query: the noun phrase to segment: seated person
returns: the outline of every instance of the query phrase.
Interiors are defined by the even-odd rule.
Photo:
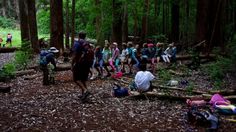
[[[175,46],[174,47],[174,42],[170,44],[169,44],[168,48],[164,51],[165,56],[162,56],[164,61],[166,62],[170,62],[170,60],[173,62],[177,61],[176,60],[176,56],[177,50]]]
[[[147,71],[146,66],[146,64],[140,64],[140,71],[138,72],[137,73],[135,77],[135,84],[137,91],[141,92],[145,92],[150,91],[152,90],[151,86],[151,82],[155,77],[151,72]]]

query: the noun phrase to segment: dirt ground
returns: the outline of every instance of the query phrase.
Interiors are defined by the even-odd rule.
[[[185,102],[172,101],[168,100],[160,100],[157,98],[145,99],[115,98],[111,96],[112,83],[114,83],[114,80],[109,79],[89,81],[89,85],[88,86],[92,94],[89,98],[89,102],[85,103],[82,103],[79,98],[80,93],[79,89],[71,80],[72,73],[68,71],[57,73],[56,85],[47,86],[43,86],[41,81],[42,77],[40,72],[38,77],[32,80],[24,80],[24,77],[19,77],[13,80],[7,85],[12,85],[11,94],[0,94],[0,131],[166,131],[170,132],[183,131],[189,132],[204,131],[207,129],[200,127],[191,125],[187,122],[186,117],[187,107]],[[236,118],[232,116],[221,116],[220,121],[220,126],[219,131],[225,131],[230,132],[236,131],[236,123],[223,120],[226,118]]]

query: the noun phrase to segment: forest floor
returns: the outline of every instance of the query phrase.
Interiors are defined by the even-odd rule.
[[[123,98],[116,98],[111,95],[112,85],[116,81],[112,79],[98,79],[90,81],[89,80],[88,87],[92,94],[89,98],[89,102],[85,103],[82,103],[79,97],[80,93],[79,87],[75,85],[72,80],[72,71],[63,71],[61,72],[57,72],[55,85],[45,86],[42,85],[42,73],[38,72],[35,74],[33,79],[25,80],[26,76],[18,77],[5,84],[6,83],[0,83],[2,85],[12,85],[11,92],[12,93],[0,94],[0,131],[88,131],[92,130],[97,131],[173,131],[205,131],[205,128],[194,125],[190,125],[186,119],[186,115],[188,108],[185,102],[170,100],[161,100],[157,98],[131,98],[127,97]],[[190,76],[180,78],[194,82],[194,87],[198,90],[205,91],[213,89],[209,77],[200,71],[192,71]],[[222,116],[221,114],[220,119],[219,131],[236,131],[236,123],[225,120],[226,118],[229,119],[236,118],[235,116]],[[235,80],[228,83],[228,89],[236,89]],[[131,81],[133,76],[124,77],[126,81]],[[186,93],[167,91],[176,94],[181,94],[185,95]],[[181,77],[176,76],[177,79]]]

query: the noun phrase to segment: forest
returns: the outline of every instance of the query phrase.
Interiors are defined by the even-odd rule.
[[[0,120],[0,131],[7,131],[188,131],[236,131],[236,104],[236,55],[236,0],[231,0],[0,0],[0,7]]]

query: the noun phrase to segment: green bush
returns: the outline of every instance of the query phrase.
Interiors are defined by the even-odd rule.
[[[21,49],[15,53],[15,63],[16,67],[18,70],[22,70],[26,69],[29,63],[31,58],[32,58],[33,52],[33,51],[30,45],[30,42],[26,42],[22,43]]]
[[[160,69],[159,73],[158,71],[158,76],[163,82],[164,83],[165,83],[170,80],[171,80],[171,75],[168,70],[164,69]]]
[[[2,69],[1,71],[0,69],[0,81],[3,81],[4,82],[15,77],[15,73],[16,69],[14,64],[12,63],[7,63],[9,64],[5,64]]]
[[[214,88],[218,88],[222,87],[224,83],[223,80],[226,74],[226,73],[235,72],[234,69],[236,65],[235,66],[236,52],[236,37],[228,46],[227,48],[228,54],[226,57],[218,56],[216,60],[216,62],[209,64],[204,67],[204,70],[208,73],[210,77],[213,81]],[[219,50],[217,49],[213,51],[218,54],[219,52]]]
[[[3,28],[13,29],[16,28],[16,21],[15,20],[3,17],[0,16],[0,27]]]

